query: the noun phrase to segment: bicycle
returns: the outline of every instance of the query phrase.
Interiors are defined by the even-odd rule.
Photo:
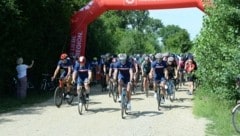
[[[166,81],[166,84],[165,88],[167,92],[167,98],[169,98],[171,102],[175,99],[175,91],[176,87],[175,89],[175,85],[174,81],[175,83],[174,79],[170,79]]]
[[[237,101],[237,103],[233,109],[232,110],[232,123],[234,127],[235,130],[239,133],[240,133],[240,101]],[[236,88],[239,89],[240,85],[240,77],[238,77],[236,81]]]
[[[54,96],[54,101],[55,105],[59,108],[62,104],[62,100],[63,102],[65,99],[70,106],[75,96],[77,96],[76,85],[71,85],[70,87],[69,98],[66,98],[67,90],[66,92],[67,86],[62,82],[64,82],[63,79],[61,79],[60,78],[59,83],[58,87],[55,89]]]
[[[118,96],[119,98],[118,90],[117,85],[118,87],[117,83],[114,82],[113,79],[110,79],[109,82],[109,97],[113,96],[111,97],[113,97],[113,101],[116,102],[117,102]]]
[[[143,88],[144,84],[144,77],[142,74],[141,79],[142,77],[141,84],[141,91],[144,92],[147,98],[149,95],[149,90],[150,86],[149,88],[150,84],[150,79],[148,75],[147,75],[146,79],[147,77],[146,81],[148,86],[146,86],[146,88],[145,93],[144,90],[144,86]]]
[[[80,93],[78,95],[78,111],[81,116],[83,113],[83,108],[84,106],[86,112],[87,110],[88,112],[89,100],[86,100],[86,90],[83,84],[80,88]]]
[[[160,112],[161,102],[163,98],[164,100],[164,95],[161,93],[163,89],[161,85],[159,84],[161,83],[158,83],[157,88],[157,98],[156,96],[158,109]]]
[[[47,73],[43,73],[42,75],[43,77],[40,88],[42,91],[52,91],[56,88],[54,83],[55,82],[51,81],[51,75]]]

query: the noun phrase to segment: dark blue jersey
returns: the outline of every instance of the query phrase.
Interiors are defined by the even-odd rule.
[[[125,65],[124,63],[124,65],[119,62],[116,63],[115,68],[116,69],[118,69],[118,76],[119,78],[123,77],[126,78],[130,78],[130,74],[129,70],[133,68],[133,67],[132,63],[131,63],[127,61]]]
[[[153,63],[152,61],[151,68],[154,68],[154,75],[155,79],[157,77],[164,77],[164,70],[167,66],[165,61],[157,62],[159,61],[154,61]]]
[[[67,76],[66,75],[68,72],[68,67],[72,67],[72,64],[70,60],[68,59],[64,60],[59,60],[57,65],[59,66],[61,71],[60,70],[61,74],[61,78],[63,76]]]
[[[91,71],[91,65],[87,63],[83,66],[82,67],[78,61],[75,65],[74,70],[75,72],[76,70],[78,77],[79,75],[81,79],[83,79],[87,77],[88,77],[88,72]]]

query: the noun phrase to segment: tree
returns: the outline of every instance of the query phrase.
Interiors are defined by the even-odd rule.
[[[203,87],[207,88],[208,94],[209,90],[217,95],[218,97],[230,99],[238,97],[238,93],[234,91],[234,79],[240,72],[239,66],[240,62],[240,30],[240,11],[239,9],[240,5],[236,3],[232,4],[228,3],[228,1],[223,1],[218,0],[214,1],[215,5],[213,8],[206,9],[209,16],[205,16],[204,21],[203,28],[201,31],[200,35],[196,40],[194,44],[194,49],[196,56],[197,62],[201,65],[197,73],[199,77],[203,82]]]
[[[170,52],[179,53],[183,53],[187,52],[191,49],[192,45],[191,40],[190,42],[190,37],[188,33],[185,29],[180,28],[179,26],[173,25],[169,25],[160,30],[160,36],[162,37],[162,41],[164,46],[164,50]]]

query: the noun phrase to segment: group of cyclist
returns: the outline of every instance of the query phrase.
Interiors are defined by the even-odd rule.
[[[127,90],[128,103],[127,105],[128,109],[131,109],[131,94],[132,86],[136,86],[140,77],[142,78],[143,82],[143,92],[147,91],[150,85],[151,79],[153,84],[153,89],[155,92],[154,96],[156,96],[157,87],[159,84],[162,89],[162,93],[164,97],[166,94],[171,92],[166,93],[165,86],[167,80],[172,82],[177,80],[181,82],[183,75],[185,71],[188,76],[188,81],[190,81],[190,85],[188,94],[191,95],[193,94],[193,88],[194,72],[197,66],[193,58],[193,55],[179,55],[168,53],[145,54],[141,55],[128,55],[124,53],[121,53],[117,55],[112,55],[109,53],[102,55],[99,58],[95,57],[90,61],[87,62],[86,56],[81,56],[78,58],[70,58],[66,53],[62,53],[60,57],[57,67],[52,78],[53,81],[59,72],[60,70],[60,79],[64,80],[68,89],[67,90],[68,93],[70,91],[69,87],[71,83],[77,83],[77,93],[79,93],[80,87],[84,84],[87,94],[86,96],[89,100],[90,86],[90,82],[100,80],[96,78],[100,75],[104,82],[101,82],[106,89],[109,89],[109,82],[112,81],[118,83],[118,94],[120,94],[123,87]],[[121,95],[119,95],[119,101],[121,101]],[[67,92],[65,98],[69,96]]]
[[[66,53],[62,53],[64,54],[61,54],[60,59],[58,62],[57,66],[52,77],[52,80],[54,80],[60,71],[60,77],[59,81],[63,82],[63,84],[67,86],[66,88],[67,93],[63,95],[65,96],[63,97],[69,98],[70,88],[71,84],[77,84],[77,94],[80,94],[80,87],[83,86],[85,87],[86,91],[86,99],[89,99],[90,88],[89,84],[91,80],[92,76],[92,71],[91,66],[88,62],[87,64],[86,58],[85,56],[81,56],[78,58],[70,58]]]

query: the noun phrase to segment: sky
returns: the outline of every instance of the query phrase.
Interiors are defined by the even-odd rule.
[[[182,28],[187,30],[190,35],[190,39],[193,40],[199,33],[202,27],[203,20],[203,16],[206,14],[197,8],[182,8],[180,9],[169,9],[153,10],[149,10],[150,14],[150,17],[152,17],[156,19],[160,19],[165,26],[168,25],[177,25]]]

